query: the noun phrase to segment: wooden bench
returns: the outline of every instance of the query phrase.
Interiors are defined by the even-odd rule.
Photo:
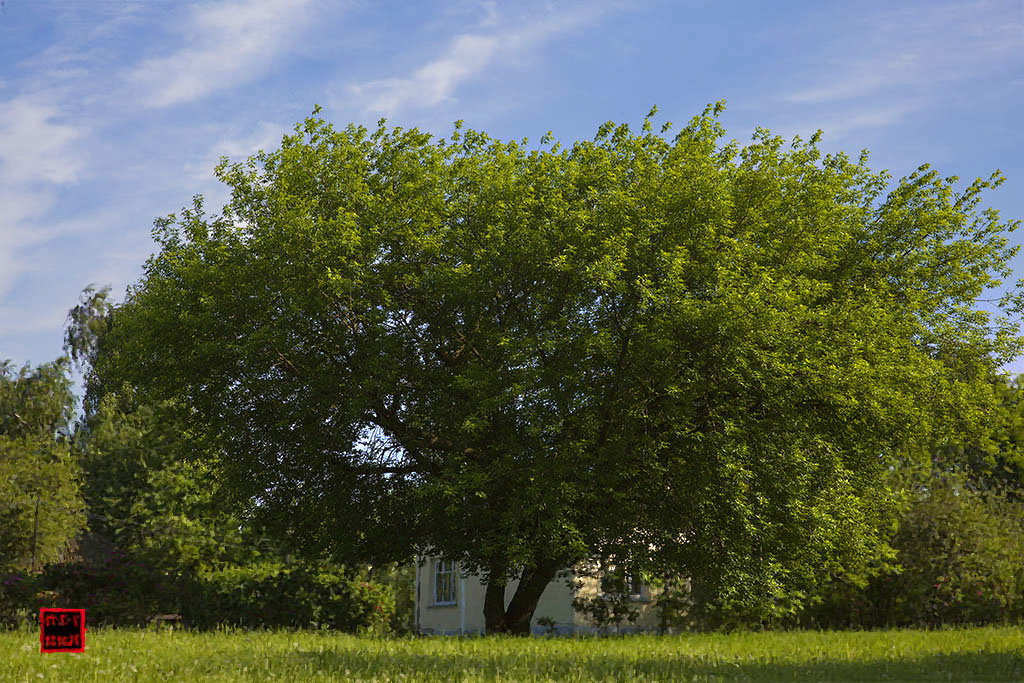
[[[178,614],[159,614],[154,616],[149,620],[149,624],[159,626],[161,625],[182,626],[182,616]]]

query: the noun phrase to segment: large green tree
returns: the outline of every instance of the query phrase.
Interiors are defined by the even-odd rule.
[[[85,523],[84,507],[80,491],[80,471],[71,451],[71,420],[74,404],[66,358],[32,368],[27,365],[16,371],[8,361],[0,362],[0,570],[25,570],[39,567],[66,554]]]
[[[414,130],[335,128],[313,115],[274,151],[216,170],[233,194],[221,215],[207,216],[198,197],[191,209],[156,222],[158,250],[109,322],[95,361],[95,382],[129,382],[147,397],[187,406],[192,425],[220,445],[235,494],[264,522],[299,544],[366,559],[397,558],[414,547],[456,560],[488,581],[484,609],[488,631],[525,631],[543,589],[559,569],[585,558],[610,554],[640,569],[680,569],[722,608],[794,609],[807,587],[827,574],[856,573],[887,552],[884,529],[892,522],[895,498],[881,482],[891,454],[908,443],[928,441],[981,420],[990,368],[1017,354],[1021,341],[1009,324],[974,307],[980,293],[1008,274],[1007,223],[979,207],[979,194],[1000,176],[958,190],[925,166],[887,192],[889,177],[841,154],[821,156],[815,139],[790,145],[760,129],[747,147],[725,142],[717,105],[695,118],[674,138],[653,132],[651,113],[638,133],[608,122],[593,140],[534,149],[457,127],[448,140]],[[506,606],[503,587],[518,577],[518,588]],[[1001,304],[1017,306],[1013,289]]]

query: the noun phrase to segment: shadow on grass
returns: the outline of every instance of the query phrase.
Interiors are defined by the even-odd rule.
[[[941,654],[904,659],[864,659],[856,661],[822,658],[797,664],[766,661],[748,661],[673,654],[647,656],[642,658],[596,653],[567,654],[559,652],[512,655],[439,651],[435,653],[402,652],[396,655],[384,652],[326,649],[322,652],[294,651],[271,655],[282,659],[274,664],[287,668],[312,669],[352,678],[396,677],[402,674],[412,680],[419,678],[456,679],[464,677],[483,678],[549,677],[553,679],[599,680],[780,681],[1024,681],[1024,653],[975,653]]]

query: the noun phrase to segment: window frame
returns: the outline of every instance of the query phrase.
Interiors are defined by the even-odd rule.
[[[433,584],[432,598],[434,606],[453,606],[458,604],[458,593],[456,579],[456,565],[454,561],[450,560],[446,560],[438,558],[434,561]],[[447,579],[450,590],[451,601],[440,600],[441,595],[440,590],[445,579]]]

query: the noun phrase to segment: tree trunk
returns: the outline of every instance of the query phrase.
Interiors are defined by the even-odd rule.
[[[549,583],[556,578],[559,567],[554,566],[532,567],[524,570],[516,590],[507,608],[504,604],[505,585],[490,581],[486,588],[484,604],[485,628],[487,634],[505,633],[519,635],[529,635],[531,631],[531,621],[542,594]]]
[[[492,580],[487,583],[485,592],[484,601],[485,633],[490,634],[504,632],[505,607],[504,602],[505,584],[496,582]]]

